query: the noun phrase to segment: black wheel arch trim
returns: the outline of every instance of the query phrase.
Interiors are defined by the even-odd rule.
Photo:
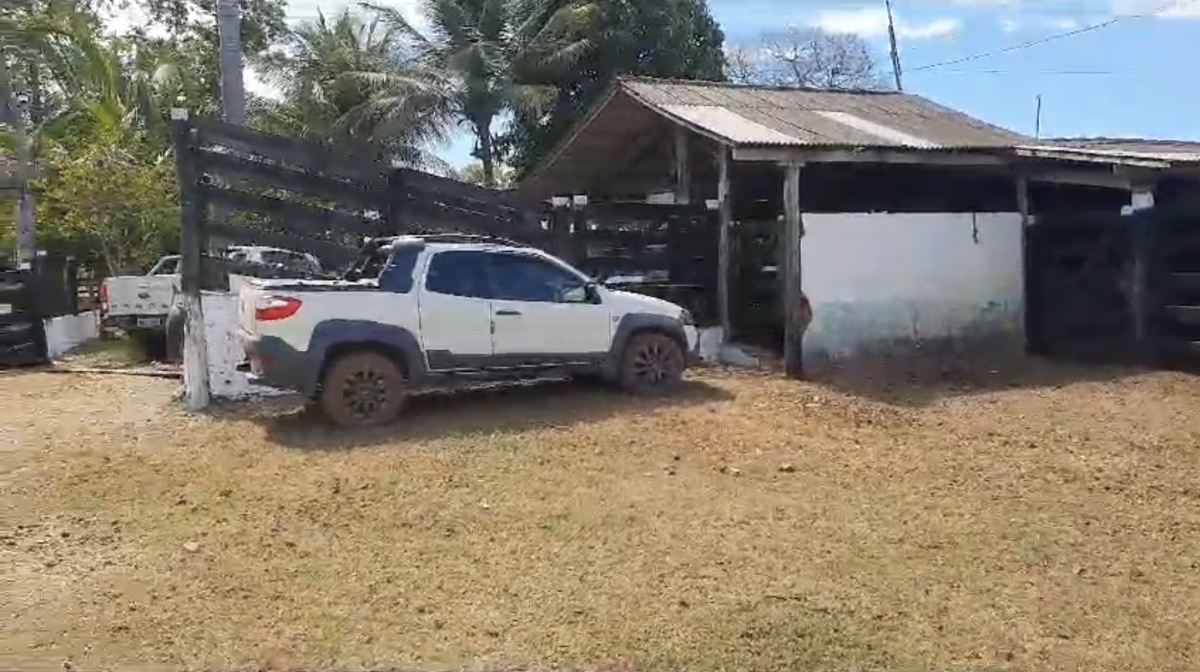
[[[611,375],[617,375],[628,343],[636,334],[647,332],[660,333],[674,340],[680,347],[686,359],[688,344],[686,333],[682,324],[679,320],[666,315],[654,313],[627,313],[619,320],[610,349],[608,359]]]
[[[317,365],[311,373],[311,391],[315,391],[320,383],[320,377],[327,366],[330,352],[360,346],[364,348],[379,347],[397,353],[401,358],[409,382],[418,383],[426,376],[426,367],[418,339],[412,332],[403,327],[366,320],[326,320],[317,324],[313,331],[307,352],[310,360]]]

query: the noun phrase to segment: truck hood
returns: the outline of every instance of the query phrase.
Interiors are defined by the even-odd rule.
[[[608,289],[606,294],[616,300],[614,301],[623,312],[641,312],[666,315],[675,318],[685,309],[683,307],[668,301],[659,298],[627,291],[614,289]]]

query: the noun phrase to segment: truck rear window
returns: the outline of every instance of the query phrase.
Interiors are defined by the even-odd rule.
[[[413,273],[416,262],[421,250],[417,248],[400,246],[394,250],[388,263],[379,277],[379,288],[386,291],[405,294],[411,291],[413,286]]]

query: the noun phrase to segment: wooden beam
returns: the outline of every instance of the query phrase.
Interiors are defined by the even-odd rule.
[[[718,156],[719,245],[718,250],[718,306],[720,323],[726,339],[730,338],[732,333],[729,289],[731,258],[730,242],[731,230],[731,209],[729,163],[729,149],[722,145],[718,145]]]
[[[674,156],[675,166],[674,170],[675,182],[675,204],[690,204],[690,168],[688,146],[688,131],[684,127],[676,125],[674,129]]]
[[[803,296],[801,289],[801,239],[803,232],[800,205],[800,163],[790,163],[786,167],[783,185],[783,196],[785,212],[784,245],[785,254],[784,283],[785,347],[784,351],[787,376],[794,378],[803,378],[803,333],[806,326],[804,322]]]
[[[1030,169],[1025,172],[1027,181],[1056,184],[1109,188],[1130,190],[1133,180],[1133,176],[1119,172],[1113,167],[1106,170],[1093,171],[1074,169],[1050,168]]]
[[[955,151],[939,151],[867,148],[830,150],[789,147],[744,147],[733,149],[733,160],[738,161],[752,161],[772,162],[784,165],[791,163],[886,163],[965,166],[1005,166],[1012,162],[1008,157],[983,152]]]

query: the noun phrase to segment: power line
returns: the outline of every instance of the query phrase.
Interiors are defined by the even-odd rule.
[[[970,70],[959,70],[941,70],[935,74],[992,75],[1035,76],[1141,76],[1145,74],[1125,71],[1101,70],[1064,70],[1042,71],[1023,71],[996,69]]]
[[[1140,14],[1116,16],[1102,22],[1024,42],[999,49],[941,62],[930,64],[909,69],[909,73],[939,68],[1021,50],[1047,43],[1102,29],[1128,19],[1139,19],[1154,16],[1196,0],[1172,0],[1148,14]]]

